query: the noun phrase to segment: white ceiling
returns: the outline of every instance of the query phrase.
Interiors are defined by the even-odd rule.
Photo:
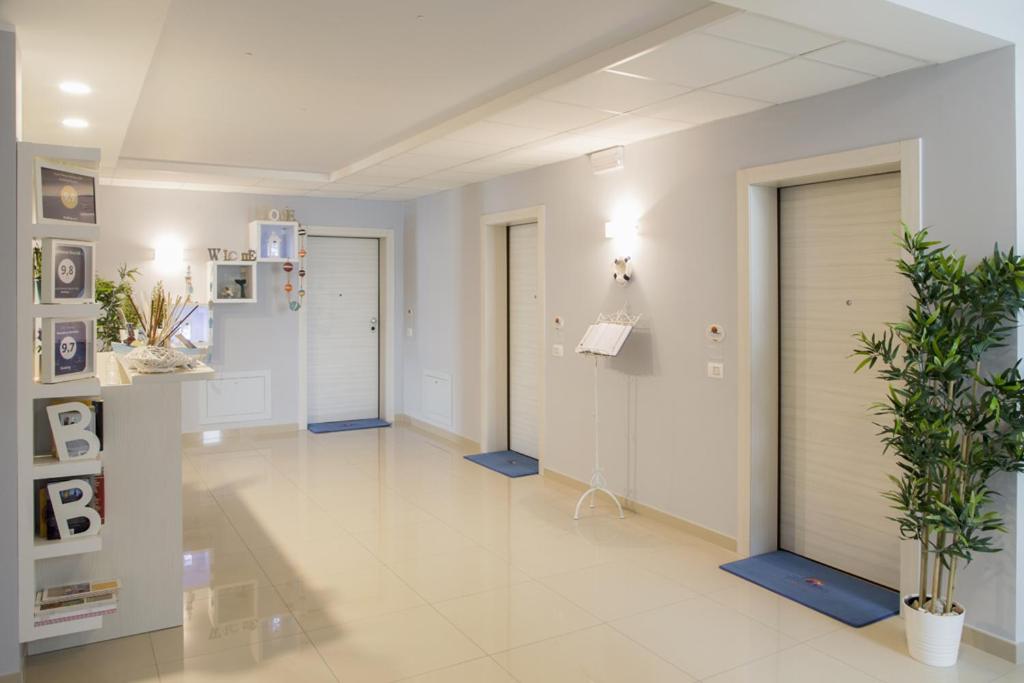
[[[18,25],[25,61],[25,129],[28,140],[102,145],[107,184],[275,194],[403,200],[571,158],[615,144],[626,144],[961,56],[965,48],[916,39],[917,50],[894,52],[836,32],[828,33],[700,1],[520,0],[515,3],[452,0],[393,3],[320,0],[303,4],[247,0],[138,2],[103,0],[102,7],[124,12],[133,40],[94,23],[85,24],[106,42],[96,58],[75,62],[72,48],[88,49],[87,40],[63,48],[62,35],[82,33],[75,22],[86,20],[69,0],[2,0],[0,18]],[[82,113],[98,123],[86,131],[67,131],[54,122],[74,112],[55,86],[68,62],[83,66],[74,77],[102,86],[80,103],[98,108]],[[133,64],[133,86],[117,90],[108,72],[129,52],[149,69]],[[39,5],[71,7],[62,22],[50,25]],[[969,31],[970,50],[999,47]],[[150,63],[142,34],[152,42]]]

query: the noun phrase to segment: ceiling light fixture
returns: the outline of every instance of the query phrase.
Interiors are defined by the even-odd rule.
[[[80,129],[89,128],[89,122],[83,118],[73,117],[63,118],[62,125],[68,128]]]
[[[86,83],[75,81],[65,81],[58,84],[61,91],[67,94],[78,95],[86,95],[91,93],[92,91],[91,87]]]

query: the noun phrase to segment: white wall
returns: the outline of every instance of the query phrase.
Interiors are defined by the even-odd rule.
[[[9,389],[16,386],[16,304],[17,250],[8,247],[16,242],[17,233],[16,180],[16,44],[14,31],[0,27],[0,231],[8,248],[0,249],[0,340],[0,386],[7,388],[0,400],[0,471],[0,676],[21,670],[21,651],[18,628],[18,592],[17,459],[17,434],[15,408],[12,402],[14,395]]]
[[[403,207],[401,203],[316,198],[272,197],[257,195],[101,186],[99,198],[103,219],[101,241],[97,257],[98,274],[113,279],[119,263],[139,266],[144,273],[136,290],[147,292],[161,277],[172,291],[181,292],[184,273],[161,273],[151,259],[154,246],[164,237],[173,236],[181,241],[192,266],[196,299],[206,301],[206,247],[218,247],[241,251],[248,248],[248,222],[262,215],[264,208],[286,206],[294,209],[299,220],[307,225],[394,229],[396,233],[397,291],[401,295]],[[272,418],[247,425],[296,423],[298,400],[298,314],[289,310],[283,289],[284,275],[279,264],[259,264],[257,304],[214,304],[214,346],[211,364],[219,371],[269,370],[271,374]],[[187,431],[198,431],[198,386],[187,385],[182,427]],[[396,371],[401,374],[401,356],[396,352]],[[400,391],[395,405],[401,405]]]
[[[624,305],[644,315],[644,332],[630,342],[625,358],[610,363],[601,394],[603,464],[613,488],[651,506],[734,537],[736,530],[737,387],[735,377],[736,279],[736,171],[742,168],[917,137],[924,138],[924,223],[938,236],[974,258],[989,252],[994,242],[1007,246],[1015,244],[1013,53],[1011,49],[902,74],[627,147],[625,171],[596,177],[582,158],[410,202],[406,218],[405,305],[413,308],[415,337],[405,339],[405,411],[420,418],[419,381],[423,370],[447,371],[454,377],[454,431],[477,440],[480,432],[480,215],[542,204],[546,206],[546,315],[565,317],[564,342],[570,350],[595,315]],[[570,353],[563,358],[548,357],[545,467],[586,480],[592,463],[590,364]],[[1005,554],[980,560],[967,571],[962,592],[972,624],[1006,638],[1015,638],[1014,580],[1015,540],[1011,532]],[[636,281],[627,291],[612,285],[610,262],[616,248],[603,237],[603,225],[621,202],[634,202],[642,209],[640,238],[635,249]],[[703,330],[711,322],[724,324],[727,336],[720,350],[710,349]],[[725,380],[706,379],[705,362],[719,351],[725,359]],[[1008,520],[1015,524],[1016,487],[1009,481],[1004,488]],[[545,331],[548,345],[558,341],[550,324]]]

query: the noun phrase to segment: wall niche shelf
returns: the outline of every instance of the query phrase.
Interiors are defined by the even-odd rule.
[[[298,223],[294,221],[279,221],[262,220],[249,222],[249,240],[250,248],[256,252],[258,262],[281,262],[297,260],[298,242]]]
[[[51,455],[35,457],[33,463],[33,479],[37,480],[97,475],[102,472],[102,453],[98,458],[83,458],[78,460],[62,461]]]
[[[208,261],[208,279],[209,303],[252,303],[257,301],[257,271],[256,262],[250,261]]]
[[[103,626],[103,618],[101,615],[59,623],[32,627],[32,640],[36,640],[53,637],[73,634],[98,629]]]
[[[39,538],[34,538],[34,545],[32,553],[35,560],[41,560],[95,552],[102,549],[102,539],[101,534],[94,534],[85,536],[54,540],[47,540]]]

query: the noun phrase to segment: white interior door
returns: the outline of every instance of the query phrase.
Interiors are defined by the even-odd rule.
[[[379,240],[374,238],[318,237],[307,238],[307,292],[304,304],[307,308],[308,370],[308,421],[312,423],[342,420],[373,418],[379,417]]]
[[[537,459],[539,450],[539,363],[541,340],[540,304],[538,294],[538,231],[536,223],[508,226],[508,391],[509,449]]]
[[[896,241],[900,225],[900,173],[892,173],[780,189],[779,196],[780,373],[780,544],[782,548],[889,587],[899,587],[899,546],[897,526],[886,518],[893,513],[880,493],[891,488],[887,475],[896,472],[894,457],[884,454],[868,406],[884,398],[887,386],[868,371],[853,374],[857,362],[851,358],[855,331],[881,331],[885,322],[902,319],[909,292],[893,266],[902,253]]]

